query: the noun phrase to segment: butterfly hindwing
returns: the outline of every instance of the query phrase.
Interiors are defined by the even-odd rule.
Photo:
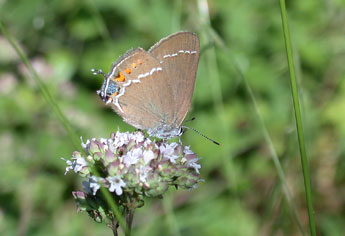
[[[180,126],[186,115],[190,107],[194,89],[200,50],[199,40],[195,33],[188,32],[179,32],[163,39],[153,46],[149,51],[153,56],[157,58],[161,65],[166,71],[168,77],[174,100],[174,106],[176,122],[177,126]]]

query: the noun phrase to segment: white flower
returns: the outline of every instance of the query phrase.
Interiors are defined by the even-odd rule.
[[[183,152],[185,152],[183,153],[187,155],[191,154],[195,154],[191,149],[190,151],[190,146],[185,146]]]
[[[147,166],[140,166],[140,167],[139,171],[137,170],[135,171],[139,172],[139,179],[141,183],[142,182],[145,183],[146,181],[146,177],[147,179],[148,174],[152,169],[151,167]]]
[[[149,149],[156,148],[154,149],[159,149],[158,145],[150,139],[148,138],[146,138],[143,144],[143,145],[145,148],[149,147]]]
[[[110,184],[109,190],[110,192],[114,192],[115,191],[117,195],[121,195],[123,192],[122,187],[125,187],[126,185],[126,183],[118,176],[114,176],[112,177],[108,177],[106,178],[107,180]]]
[[[120,147],[123,145],[128,144],[130,139],[130,134],[128,132],[122,133],[118,131],[116,133],[114,142],[115,148]]]
[[[84,143],[82,137],[80,137],[81,141],[81,145],[84,150],[86,150],[90,144],[90,140],[88,138],[86,142],[87,143]]]
[[[96,195],[96,193],[100,187],[100,183],[99,185],[98,180],[100,180],[103,178],[98,178],[95,176],[91,176],[89,179],[89,181],[83,181],[83,183],[82,183],[84,188],[87,193],[93,193],[91,194]]]
[[[187,161],[187,166],[191,168],[194,168],[197,173],[199,174],[199,170],[201,167],[201,165],[197,163],[198,159],[199,158],[194,158],[192,159]]]
[[[142,132],[136,132],[132,134],[131,137],[131,138],[135,140],[136,144],[137,144],[144,141],[145,139],[145,137]]]
[[[99,140],[101,144],[102,142],[103,146],[104,144],[103,149],[109,149],[108,146],[108,139],[104,138],[100,138]]]
[[[174,155],[174,151],[175,147],[179,144],[175,143],[171,143],[171,144],[162,145],[159,147],[160,151],[164,158],[169,159],[171,163],[176,163],[176,159],[180,156]]]
[[[152,143],[152,140],[148,138],[144,141],[144,145],[143,143],[144,147],[146,147]]]
[[[73,162],[64,158],[60,158],[66,162],[67,166],[65,170],[64,176],[65,175],[71,170],[73,170],[73,166],[72,168]]]
[[[66,158],[60,158],[65,161],[66,161],[67,166],[65,172],[65,176],[68,172],[68,171],[72,170],[76,173],[77,173],[82,170],[82,168],[86,167],[87,165],[87,161],[82,157],[78,156],[76,157],[72,157],[72,161],[70,160],[64,159]]]
[[[75,162],[76,164],[74,170],[75,173],[80,172],[83,167],[87,166],[87,161],[82,157],[77,157]]]
[[[129,166],[133,164],[136,164],[138,162],[139,158],[142,154],[142,152],[141,148],[135,148],[130,151],[124,156],[124,160],[123,160],[126,165]]]
[[[112,139],[108,139],[107,142],[108,147],[111,152],[115,152],[116,148],[114,144],[114,140]]]
[[[155,158],[155,156],[153,152],[154,151],[148,150],[144,150],[143,155],[143,157],[145,164],[148,164],[151,160]]]

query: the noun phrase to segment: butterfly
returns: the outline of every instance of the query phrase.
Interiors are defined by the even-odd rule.
[[[91,70],[96,74],[101,74],[105,77],[101,89],[96,92],[105,103],[110,105],[115,111],[127,123],[138,129],[146,130],[149,135],[160,138],[167,139],[182,135],[184,131],[182,125],[190,107],[194,89],[199,59],[200,47],[199,40],[196,34],[189,32],[178,32],[162,39],[147,51],[141,48],[139,48],[128,51],[117,60],[111,67],[110,72],[106,74],[100,70]]]

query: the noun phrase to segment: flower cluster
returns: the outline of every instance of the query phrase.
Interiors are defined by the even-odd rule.
[[[188,146],[184,146],[180,143],[163,141],[153,141],[145,137],[142,131],[137,131],[133,133],[126,132],[124,133],[118,132],[111,134],[110,138],[106,139],[105,138],[88,140],[81,145],[88,157],[84,157],[79,151],[72,154],[72,160],[65,160],[67,165],[65,174],[72,170],[82,177],[88,178],[83,182],[84,192],[74,192],[73,195],[79,204],[79,209],[81,204],[88,196],[94,199],[98,194],[101,185],[108,189],[117,200],[118,203],[123,203],[121,199],[126,199],[125,195],[142,199],[143,196],[150,197],[155,197],[160,196],[171,186],[190,189],[195,187],[200,180],[199,173],[200,166],[197,156]]]

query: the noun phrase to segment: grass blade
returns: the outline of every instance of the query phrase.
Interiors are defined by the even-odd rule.
[[[254,109],[262,130],[265,140],[268,144],[272,159],[278,174],[279,178],[283,185],[284,194],[289,205],[291,209],[293,217],[295,220],[302,235],[305,235],[301,222],[298,216],[296,207],[293,199],[290,192],[283,169],[281,165],[273,144],[272,140],[269,134],[260,112],[256,103],[256,100],[249,84],[236,62],[230,57],[232,59],[232,63],[236,71],[240,78],[240,81],[243,81],[248,94],[253,105]],[[208,42],[210,43],[213,42],[227,52],[228,55],[231,55],[229,48],[227,48],[221,39],[214,31],[209,23],[209,19],[205,12],[204,14],[203,20],[206,21],[205,26],[207,33]],[[199,0],[199,5],[204,7],[202,8],[207,8],[207,1]],[[232,181],[235,176],[226,176]],[[218,90],[217,95],[222,94]],[[227,168],[227,169],[231,169],[231,166]],[[216,65],[212,66],[216,68]],[[216,73],[212,73],[213,76]],[[219,98],[215,100],[219,100]]]
[[[76,149],[82,152],[84,152],[80,145],[80,140],[66,117],[61,110],[58,105],[54,98],[51,94],[49,90],[46,86],[42,81],[39,76],[30,63],[28,59],[24,53],[19,47],[15,41],[9,33],[6,28],[0,20],[0,29],[11,45],[15,50],[31,74],[33,78],[39,87],[42,94],[47,103],[51,106],[54,112],[66,130],[72,141]],[[112,199],[111,195],[102,185],[101,191],[111,209],[118,220],[120,225],[125,231],[126,235],[130,235],[129,231],[118,208]],[[98,177],[99,175],[94,167],[93,170]]]
[[[282,28],[283,28],[285,44],[287,56],[290,75],[291,84],[291,88],[293,100],[295,115],[298,138],[301,161],[303,173],[306,198],[308,211],[310,232],[314,236],[316,235],[316,231],[313,208],[311,188],[308,162],[306,152],[304,137],[302,118],[301,116],[300,101],[298,92],[298,88],[295,71],[293,57],[291,41],[290,36],[286,11],[285,0],[280,0],[280,4],[282,23]]]
[[[69,122],[57,104],[55,100],[51,94],[46,86],[39,77],[37,73],[33,68],[30,63],[28,59],[24,53],[19,47],[15,41],[9,33],[1,21],[0,22],[0,28],[2,32],[21,59],[22,61],[29,71],[31,75],[39,87],[40,90],[44,98],[47,102],[52,108],[54,112],[57,116],[61,123],[63,125],[72,141],[75,148],[79,150],[80,151],[82,151],[80,144],[80,140],[72,128]]]

